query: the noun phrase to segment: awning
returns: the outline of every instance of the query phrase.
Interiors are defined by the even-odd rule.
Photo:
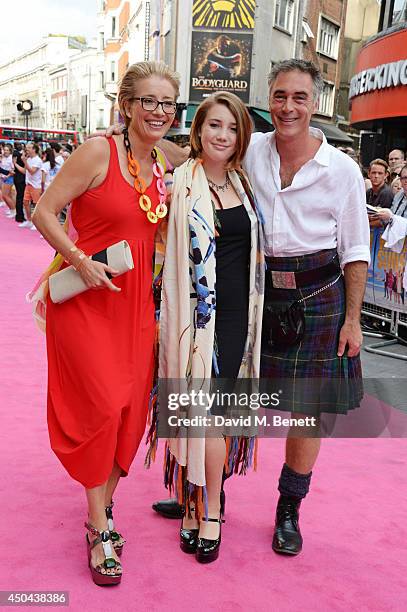
[[[251,110],[253,114],[257,115],[264,120],[269,124],[272,125],[272,122],[270,114],[268,111],[263,110],[252,107],[251,107],[250,111]]]
[[[329,143],[339,143],[345,145],[353,146],[354,143],[352,138],[347,134],[333,124],[311,120],[311,126],[320,129],[324,134],[326,138]]]

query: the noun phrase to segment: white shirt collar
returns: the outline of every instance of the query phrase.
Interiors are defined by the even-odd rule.
[[[330,159],[330,146],[327,141],[325,136],[321,130],[310,126],[309,129],[309,134],[321,141],[321,144],[313,159],[320,165],[328,167]],[[273,131],[270,136],[270,146],[272,151],[272,155],[279,157],[276,146],[276,131]]]

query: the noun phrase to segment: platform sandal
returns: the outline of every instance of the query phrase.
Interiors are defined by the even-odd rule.
[[[91,542],[87,533],[86,538],[88,557],[88,563],[94,583],[99,586],[108,586],[120,584],[122,576],[122,568],[120,563],[113,558],[113,547],[111,541],[111,535],[109,530],[99,531],[86,521],[85,526],[89,533],[97,537]],[[105,559],[102,563],[95,567],[91,564],[91,550],[100,543],[102,544]],[[103,573],[103,570],[114,570],[115,573]]]
[[[105,512],[108,523],[108,528],[111,534],[111,540],[116,553],[120,557],[122,553],[126,541],[121,534],[114,529],[113,515],[112,511],[114,504],[113,499],[110,505],[105,508]]]

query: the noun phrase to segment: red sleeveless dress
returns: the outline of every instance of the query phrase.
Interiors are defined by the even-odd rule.
[[[122,289],[120,293],[104,290],[90,290],[62,304],[53,304],[49,299],[47,306],[48,401],[47,416],[51,447],[70,475],[88,489],[103,484],[109,477],[115,460],[120,467],[123,476],[127,474],[144,433],[153,373],[153,346],[155,334],[155,324],[152,282],[154,243],[157,225],[150,223],[138,204],[138,195],[121,173],[115,141],[111,137],[109,166],[106,178],[99,187],[86,192],[72,203],[72,220],[79,236],[77,244],[88,256],[124,239],[130,244],[135,268],[112,281]],[[155,177],[147,190],[155,210],[159,197]]]

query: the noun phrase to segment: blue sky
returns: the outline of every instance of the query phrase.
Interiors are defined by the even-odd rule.
[[[24,0],[20,2],[13,0],[1,0],[0,7],[0,18],[2,25],[0,36],[0,65],[33,47],[41,41],[42,36],[53,33],[76,35],[84,35],[90,43],[96,34],[96,20],[98,4],[98,0]]]

